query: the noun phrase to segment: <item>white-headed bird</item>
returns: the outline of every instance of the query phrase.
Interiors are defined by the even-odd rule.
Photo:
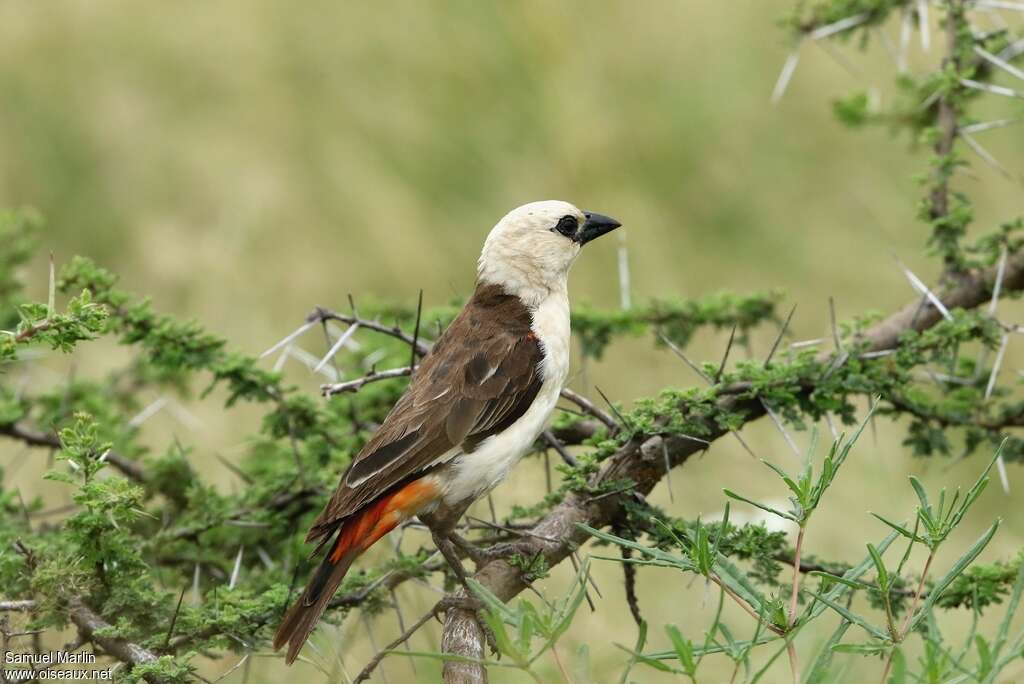
[[[585,244],[621,225],[609,216],[583,211],[564,201],[542,201],[524,205],[505,215],[489,233],[479,257],[476,288],[470,299],[414,371],[409,386],[372,437],[352,461],[333,496],[307,534],[307,542],[319,541],[326,554],[300,597],[286,614],[274,638],[275,650],[287,643],[286,663],[293,662],[354,560],[393,528],[415,515],[430,513],[442,505],[458,511],[496,486],[538,438],[554,408],[569,370],[570,325],[567,274]]]

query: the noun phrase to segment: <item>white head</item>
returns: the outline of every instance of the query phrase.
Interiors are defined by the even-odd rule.
[[[478,264],[478,281],[503,286],[506,291],[520,297],[527,306],[537,306],[551,291],[566,290],[568,272],[583,245],[621,225],[617,220],[600,214],[582,211],[570,203],[554,200],[530,203],[514,209],[501,219],[491,231],[486,239]]]

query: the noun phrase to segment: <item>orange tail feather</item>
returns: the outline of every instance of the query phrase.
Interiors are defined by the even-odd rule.
[[[398,490],[382,497],[346,520],[339,530],[337,539],[310,580],[302,594],[285,615],[274,637],[273,646],[276,651],[287,643],[286,663],[291,664],[296,658],[355,559],[400,523],[437,498],[439,490],[434,478],[426,477],[410,483]]]

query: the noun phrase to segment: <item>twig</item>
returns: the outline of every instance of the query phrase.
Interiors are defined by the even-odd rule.
[[[619,421],[619,425],[623,428],[626,428],[627,422],[625,418],[614,405],[603,391],[599,387],[595,385],[595,389],[612,411]]]
[[[425,624],[446,609],[445,600],[436,603],[431,609],[415,622],[397,638],[385,646],[382,650],[378,651],[353,681],[353,684],[358,684],[368,680],[373,672],[380,664],[384,657],[409,639]]]
[[[547,444],[556,451],[565,463],[572,467],[577,467],[578,463],[576,459],[570,454],[558,438],[549,429],[543,431],[542,435]]]
[[[415,339],[403,331],[397,326],[387,326],[376,321],[360,318],[357,314],[349,315],[337,313],[328,309],[318,307],[307,317],[307,321],[317,322],[323,319],[333,320],[352,325],[358,324],[360,328],[375,331],[398,339],[414,347],[421,356],[427,354],[430,349],[430,344],[421,339]]]
[[[778,348],[789,326],[796,309],[796,304],[794,304],[786,318],[770,350],[763,363],[763,367],[767,368]]]
[[[735,339],[736,325],[733,325],[721,362],[715,375],[713,384],[719,383],[725,370],[729,355]]]
[[[619,430],[619,426],[611,416],[596,406],[588,399],[582,395],[566,387],[561,390],[561,397],[577,405],[584,413],[593,417],[610,429],[613,433]]]
[[[357,392],[365,385],[377,381],[401,377],[409,376],[412,370],[409,366],[381,371],[372,370],[361,378],[349,381],[321,385],[321,391],[324,396],[328,398],[337,394],[348,392]]]
[[[421,288],[419,291],[416,314],[414,333],[412,341],[410,345],[410,356],[409,369],[415,369],[417,357],[417,348],[419,341],[420,328],[423,302],[423,291]]]

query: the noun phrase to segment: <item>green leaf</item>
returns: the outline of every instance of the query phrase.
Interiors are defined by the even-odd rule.
[[[806,496],[806,491],[799,485],[780,467],[766,460],[761,459],[762,463],[774,471],[785,483],[802,504]]]
[[[874,637],[885,642],[888,638],[882,631],[873,625],[863,617],[842,605],[835,602],[823,595],[815,592],[809,592],[817,599],[834,610],[847,620],[859,626]]]
[[[876,568],[877,578],[880,590],[884,593],[888,591],[889,583],[889,575],[885,565],[880,555],[873,545],[868,542],[867,547],[868,551]]]
[[[864,559],[860,563],[843,574],[844,579],[856,580],[873,566],[873,561],[869,555],[868,557]],[[884,554],[893,541],[900,536],[895,532],[890,532],[878,545],[876,550],[880,555]],[[808,616],[804,621],[806,621],[817,617],[826,610],[826,604],[822,603],[816,603],[811,605],[808,611]],[[831,589],[826,595],[831,601],[836,601],[849,590],[845,585]]]
[[[895,523],[874,512],[868,512],[874,517],[910,540],[922,543],[926,543],[924,539],[909,530],[903,526]]]
[[[1024,559],[1021,560],[1010,598],[1007,602],[1003,618],[1000,624],[994,644],[993,649],[995,655],[998,656],[1009,635],[1009,630],[1016,612],[1019,608],[1024,590]]]
[[[757,502],[742,496],[728,489],[722,489],[726,496],[744,502],[778,516],[798,523],[800,520],[791,514],[783,512],[769,506]]]
[[[907,676],[906,660],[901,650],[897,647],[892,651],[892,663],[890,675],[886,684],[906,684]]]
[[[833,652],[856,654],[863,655],[875,655],[887,653],[889,649],[888,645],[880,643],[867,643],[865,644],[838,644],[832,647]],[[843,624],[851,624],[845,622]]]
[[[599,539],[635,550],[667,565],[688,571],[693,571],[697,570],[692,562],[687,559],[676,556],[656,548],[646,546],[640,543],[598,530],[582,523],[577,523],[578,528]],[[623,559],[610,559],[621,562]]]
[[[908,633],[913,630],[925,614],[929,612],[944,592],[955,579],[963,573],[988,544],[1000,525],[1002,519],[997,519],[968,550],[965,554],[960,557],[949,571],[933,586],[918,613],[913,617],[908,629]]]
[[[909,480],[919,500],[921,509],[927,512],[927,513],[930,518],[932,511],[925,488],[918,478],[914,475],[909,476]]]
[[[854,589],[862,589],[873,590],[877,588],[874,585],[832,574],[825,571],[819,571],[815,570],[808,573],[810,575],[820,577],[827,580],[843,584]]]
[[[693,643],[683,637],[678,628],[674,625],[669,624],[664,627],[669,637],[683,670],[692,677],[696,673],[697,664],[694,658],[694,647]]]
[[[832,662],[832,653],[838,645],[852,623],[843,619],[827,641],[819,650],[804,679],[805,684],[822,684],[826,681]]]

